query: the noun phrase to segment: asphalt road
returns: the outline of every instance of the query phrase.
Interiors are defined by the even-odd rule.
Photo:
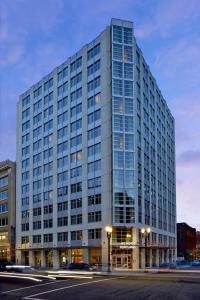
[[[25,280],[0,278],[0,300],[17,300],[21,299],[32,300],[56,300],[60,299],[65,300],[77,300],[81,299],[102,300],[148,300],[200,300],[200,282],[165,281],[153,280],[150,279],[146,280],[142,279],[136,280],[126,277],[97,277],[92,279],[69,279],[53,281],[44,280],[44,281],[37,283],[30,282]]]

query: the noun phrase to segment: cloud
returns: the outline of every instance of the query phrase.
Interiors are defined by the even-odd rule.
[[[189,150],[184,152],[178,157],[177,162],[180,166],[189,166],[198,167],[200,164],[200,150]]]
[[[162,1],[158,1],[156,6],[152,9],[151,9],[148,17],[145,21],[144,24],[137,28],[136,29],[136,36],[140,38],[145,38],[150,36],[158,32],[161,36],[165,36],[177,26],[182,24],[184,22],[188,23],[192,21],[197,17],[200,16],[200,8],[198,0],[170,0],[166,1],[164,0]]]

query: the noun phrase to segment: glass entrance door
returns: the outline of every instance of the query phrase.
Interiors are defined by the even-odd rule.
[[[115,255],[114,253],[113,258],[113,267],[116,268],[121,268],[130,269],[132,268],[131,261],[131,255],[127,254],[117,254]]]

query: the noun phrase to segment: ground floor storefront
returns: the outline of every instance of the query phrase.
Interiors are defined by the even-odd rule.
[[[61,268],[65,268],[67,264],[72,263],[82,263],[80,262],[88,263],[92,265],[96,265],[97,267],[107,269],[108,259],[108,253],[106,249],[100,247],[96,248],[92,248],[82,247],[84,248],[64,249],[46,249],[18,250],[17,259],[16,263],[21,263],[26,265],[30,265],[40,269],[40,268],[55,269]],[[158,267],[160,265],[164,263],[173,263],[175,260],[175,252],[173,249],[163,248],[148,248],[132,246],[131,245],[125,246],[116,246],[116,245],[111,248],[110,259],[111,257],[111,265],[112,269],[128,269],[133,270],[133,269]]]

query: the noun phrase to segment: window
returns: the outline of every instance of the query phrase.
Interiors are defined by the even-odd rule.
[[[123,116],[119,115],[114,115],[114,130],[117,131],[123,131]]]
[[[76,130],[82,129],[82,119],[80,119],[76,121],[71,123],[71,132],[78,131]]]
[[[64,157],[58,159],[57,162],[57,166],[59,170],[61,168],[66,169],[68,165],[68,156],[64,156]]]
[[[89,163],[88,164],[88,174],[91,173],[97,172],[101,170],[101,160],[99,160]]]
[[[101,211],[95,211],[97,212],[92,212],[88,213],[88,223],[95,222],[100,222],[101,220]]]
[[[46,205],[48,206],[44,206],[44,214],[49,214],[53,213],[53,205]]]
[[[115,207],[115,222],[118,223],[124,223],[124,208],[122,207]]]
[[[82,231],[80,230],[78,231],[71,231],[71,238],[72,242],[74,240],[82,240]]]
[[[89,98],[88,99],[88,110],[91,106],[92,107],[100,103],[101,101],[101,94],[99,93]]]
[[[82,72],[80,72],[80,73],[71,78],[71,87],[75,86],[76,85],[80,82],[82,81]]]
[[[38,181],[34,181],[33,184],[33,190],[36,191],[39,189],[41,189],[41,180],[36,180]]]
[[[71,200],[71,209],[81,208],[82,206],[82,198],[77,198],[79,199],[75,199]]]
[[[101,136],[101,126],[97,126],[99,127],[95,127],[95,128],[88,131],[88,141],[92,139],[93,139],[97,138]]]
[[[133,65],[132,64],[124,63],[124,78],[129,79],[133,79]]]
[[[29,236],[22,236],[21,239],[21,243],[24,244],[28,244],[29,242]]]
[[[44,91],[45,91],[49,89],[53,86],[53,78],[50,79],[44,83]]]
[[[88,206],[101,204],[101,194],[96,194],[94,195],[88,196]]]
[[[114,167],[117,168],[123,168],[124,166],[124,152],[120,151],[114,151]]]
[[[42,117],[42,113],[37,114],[35,117],[34,115],[33,121],[33,125],[35,125],[39,123],[40,121],[41,123]]]
[[[71,109],[71,117],[72,117],[76,116],[82,112],[82,103],[81,103],[76,106],[72,108]]]
[[[128,132],[133,132],[133,117],[131,116],[125,116],[125,131]]]
[[[113,25],[113,41],[120,43],[122,43],[122,27],[115,25]]]
[[[88,148],[88,157],[95,156],[95,155],[99,155],[101,152],[101,143],[100,143],[93,145],[89,147]]]
[[[68,210],[68,202],[66,201],[64,202],[58,203],[57,206],[57,210],[60,211],[64,211]]]
[[[71,163],[76,163],[81,162],[82,158],[82,151],[78,151],[76,152],[71,154],[70,159]]]
[[[113,76],[116,77],[122,78],[122,62],[120,62],[114,61],[113,64]]]
[[[124,148],[124,138],[122,133],[114,133],[114,149],[121,150],[125,149]]]
[[[48,131],[52,129],[53,129],[53,120],[51,120],[45,123],[44,124],[44,132]]]
[[[57,182],[60,183],[67,181],[68,173],[68,171],[63,171],[65,172],[58,173],[57,176]]]
[[[68,97],[67,96],[58,101],[58,111],[63,109],[67,107],[68,101]]]
[[[113,79],[113,91],[115,95],[121,95],[122,97],[122,90],[123,92],[122,85],[122,80],[118,79]]]
[[[23,136],[22,137],[22,144],[23,144],[30,141],[30,133],[28,133]]]
[[[44,173],[50,173],[53,169],[53,162],[48,162],[50,163],[45,164],[43,168]]]
[[[37,152],[41,151],[42,144],[42,140],[41,139],[33,143],[33,152]]]
[[[0,243],[4,242],[8,242],[8,232],[0,232]]]
[[[92,75],[94,73],[100,69],[100,60],[97,61],[88,67],[88,76]]]
[[[30,127],[30,121],[29,120],[25,122],[22,124],[22,131],[25,131],[29,129]]]
[[[82,66],[82,57],[79,57],[79,58],[75,60],[75,61],[71,63],[71,73],[75,71],[77,69]]]
[[[68,232],[60,232],[58,233],[57,234],[57,241],[60,242],[64,242],[62,241],[67,242],[68,240]]]
[[[83,224],[82,223],[82,214],[77,214],[79,215],[72,215],[71,218],[71,225]]]
[[[128,46],[124,46],[124,61],[127,62],[132,62],[133,60],[133,52],[132,47]]]
[[[113,102],[114,112],[117,113],[123,113],[123,98],[121,97],[115,97],[113,98]]]
[[[29,204],[29,197],[23,197],[21,201],[22,206],[30,205]]]
[[[100,76],[97,77],[91,81],[89,82],[88,83],[88,92],[89,92],[95,89],[100,86]]]
[[[82,88],[80,88],[75,91],[71,93],[71,102],[73,102],[79,99],[82,95]]]
[[[68,188],[66,185],[65,187],[61,187],[57,189],[57,196],[60,197],[66,196],[68,193]]]
[[[78,136],[73,137],[75,138],[71,138],[71,147],[75,147],[82,144],[82,135],[78,135]]]
[[[82,190],[82,184],[80,181],[79,183],[71,184],[71,194],[74,193],[83,191]]]
[[[37,193],[39,194],[34,194],[33,197],[33,203],[36,203],[41,202],[41,193]]]
[[[33,235],[33,243],[37,243],[35,244],[40,243],[41,243],[41,235]]]
[[[88,182],[88,189],[100,187],[101,185],[101,177],[97,177],[95,178],[89,179]]]
[[[45,96],[44,99],[44,106],[48,106],[52,105],[53,101],[53,92],[51,92],[51,93]]]
[[[53,192],[51,189],[50,191],[44,192],[43,197],[44,195],[44,201],[51,201],[53,198]]]
[[[68,73],[68,67],[64,67],[58,74],[58,81],[62,80],[63,78],[67,77]]]
[[[62,95],[67,92],[68,88],[68,82],[65,82],[65,83],[59,86],[57,90],[58,96],[58,97]]]
[[[66,126],[62,128],[57,131],[57,138],[59,139],[66,138],[67,137],[67,133],[68,127]]]
[[[67,226],[68,224],[68,217],[66,216],[64,217],[57,218],[57,225],[58,227]]]
[[[22,211],[21,212],[21,217],[22,219],[30,217],[29,216],[29,210],[24,210]]]
[[[88,232],[88,239],[91,240],[97,239],[101,239],[101,229],[89,229]]]
[[[133,97],[133,83],[134,82],[125,80],[124,83],[124,95],[129,97]]]
[[[133,99],[125,98],[125,114],[133,114]]]
[[[44,188],[47,188],[52,186],[53,182],[53,176],[49,176],[49,177],[44,178],[43,182]]]
[[[127,44],[132,44],[133,36],[132,28],[124,28],[124,43]]]
[[[36,207],[38,208],[33,208],[33,216],[40,216],[41,214],[41,207]]]
[[[36,104],[35,102],[33,107],[34,113],[35,113],[40,111],[42,107],[42,100],[37,101]]]
[[[57,145],[57,152],[59,153],[63,153],[61,152],[67,151],[67,145],[68,147],[67,141],[64,142]]]
[[[8,224],[8,218],[6,217],[4,218],[0,218],[0,227],[7,226]]]
[[[0,200],[4,200],[8,199],[8,190],[3,190],[5,191],[0,191]]]
[[[34,98],[39,97],[41,95],[42,91],[42,86],[38,87],[38,88],[34,90],[33,95],[34,93]]]
[[[88,124],[90,124],[99,120],[100,120],[101,116],[101,110],[99,110],[101,109],[97,110],[92,113],[88,115]]]
[[[24,232],[25,231],[29,231],[29,223],[24,223],[22,224],[21,225],[21,231]]]
[[[22,112],[22,118],[23,120],[27,118],[28,116],[29,118],[30,112],[30,108],[27,108],[26,110]]]
[[[54,242],[53,241],[53,234],[51,233],[49,234],[44,234],[44,243]]]
[[[48,219],[43,221],[44,227],[45,228],[52,228],[53,226],[53,219]]]
[[[44,110],[44,118],[46,118],[53,115],[53,105]]]
[[[82,166],[81,166],[71,169],[71,171],[70,174],[71,172],[70,177],[73,178],[78,177],[82,175]]]
[[[27,95],[26,97],[22,99],[22,106],[24,107],[29,105],[30,103],[30,95]]]
[[[122,60],[122,45],[114,44],[113,45],[113,58],[117,60]]]
[[[92,57],[93,58],[98,54],[100,53],[100,43],[94,46],[94,47],[89,50],[88,51],[87,56],[89,61]]]
[[[42,126],[41,126],[37,127],[37,128],[33,130],[33,138],[38,138],[38,135],[39,137],[42,133]]]
[[[53,148],[54,147],[50,148],[46,150],[45,150],[43,154],[44,154],[44,160],[47,159],[45,160],[49,159],[48,160],[52,159],[53,155]]]

